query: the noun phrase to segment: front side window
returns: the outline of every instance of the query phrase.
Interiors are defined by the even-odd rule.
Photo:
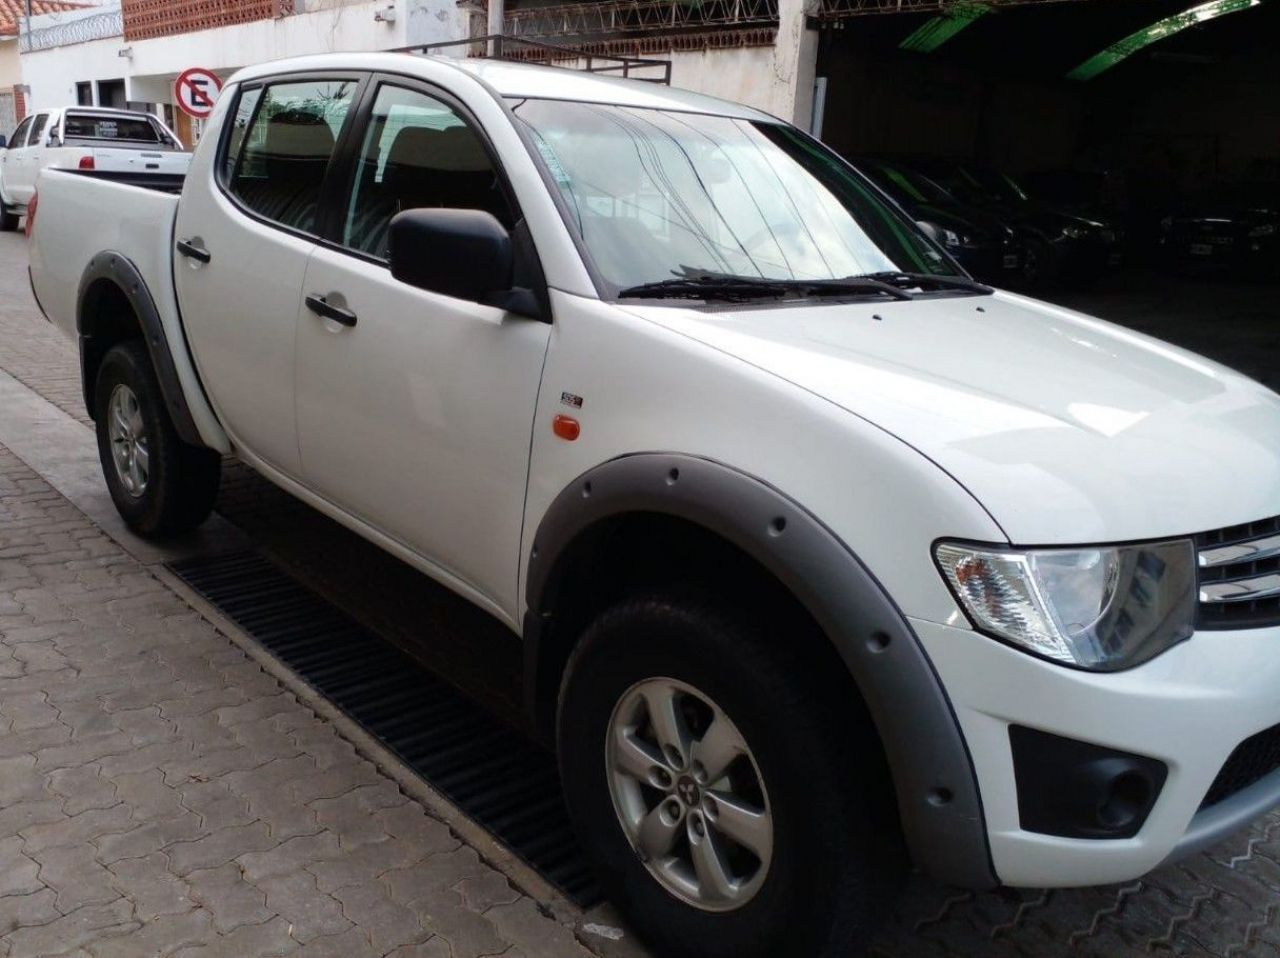
[[[386,260],[390,219],[403,210],[428,207],[468,208],[490,212],[510,230],[513,219],[495,169],[478,134],[448,105],[426,94],[392,85],[384,85],[378,91],[365,135],[341,238],[346,247]]]
[[[27,117],[17,127],[9,141],[10,147],[15,149],[23,147],[33,119],[32,117]]]
[[[528,127],[538,156],[561,193],[568,222],[600,276],[619,290],[672,280],[715,277],[775,280],[837,280],[893,271],[956,274],[955,268],[915,227],[835,155],[785,125],[727,117],[597,104],[527,99],[512,105],[516,116]]]
[[[275,84],[242,95],[227,146],[234,145],[235,153],[227,152],[227,188],[251,211],[289,228],[310,233],[316,232],[321,190],[341,127],[349,110],[357,84],[355,80],[318,80]],[[241,116],[252,94],[252,118]]]

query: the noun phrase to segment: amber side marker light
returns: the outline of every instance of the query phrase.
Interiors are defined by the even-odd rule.
[[[574,441],[579,437],[581,430],[580,423],[574,418],[561,414],[554,417],[552,426],[554,434],[560,438],[569,441]]]

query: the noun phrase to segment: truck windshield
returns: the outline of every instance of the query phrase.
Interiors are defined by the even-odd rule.
[[[719,116],[576,102],[525,99],[512,104],[516,117],[526,125],[540,159],[562,196],[568,222],[599,275],[616,291],[676,279],[734,278],[817,281],[899,272],[959,276],[959,270],[905,218],[838,157],[787,125]]]

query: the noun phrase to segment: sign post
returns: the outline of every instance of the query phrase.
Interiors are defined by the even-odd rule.
[[[174,98],[180,109],[195,120],[206,120],[212,112],[222,87],[222,82],[212,71],[202,68],[189,68],[179,75],[174,84]]]

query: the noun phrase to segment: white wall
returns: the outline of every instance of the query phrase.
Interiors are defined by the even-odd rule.
[[[23,54],[23,72],[37,107],[73,103],[77,81],[125,78],[129,101],[170,103],[172,82],[181,71],[196,66],[208,68],[225,77],[244,66],[282,58],[323,52],[380,50],[462,36],[467,21],[453,0],[305,0],[302,13],[274,20],[267,20],[199,32],[126,43],[121,37]],[[374,13],[395,6],[395,23],[375,22]],[[132,51],[128,59],[118,55],[126,46]]]
[[[0,37],[0,91],[12,92],[13,86],[22,82],[22,72],[20,59],[18,51],[18,42],[16,38]]]
[[[789,84],[780,79],[774,68],[777,51],[772,47],[748,47],[689,52],[676,52],[656,58],[672,60],[672,86],[746,104],[789,120],[791,112]]]

